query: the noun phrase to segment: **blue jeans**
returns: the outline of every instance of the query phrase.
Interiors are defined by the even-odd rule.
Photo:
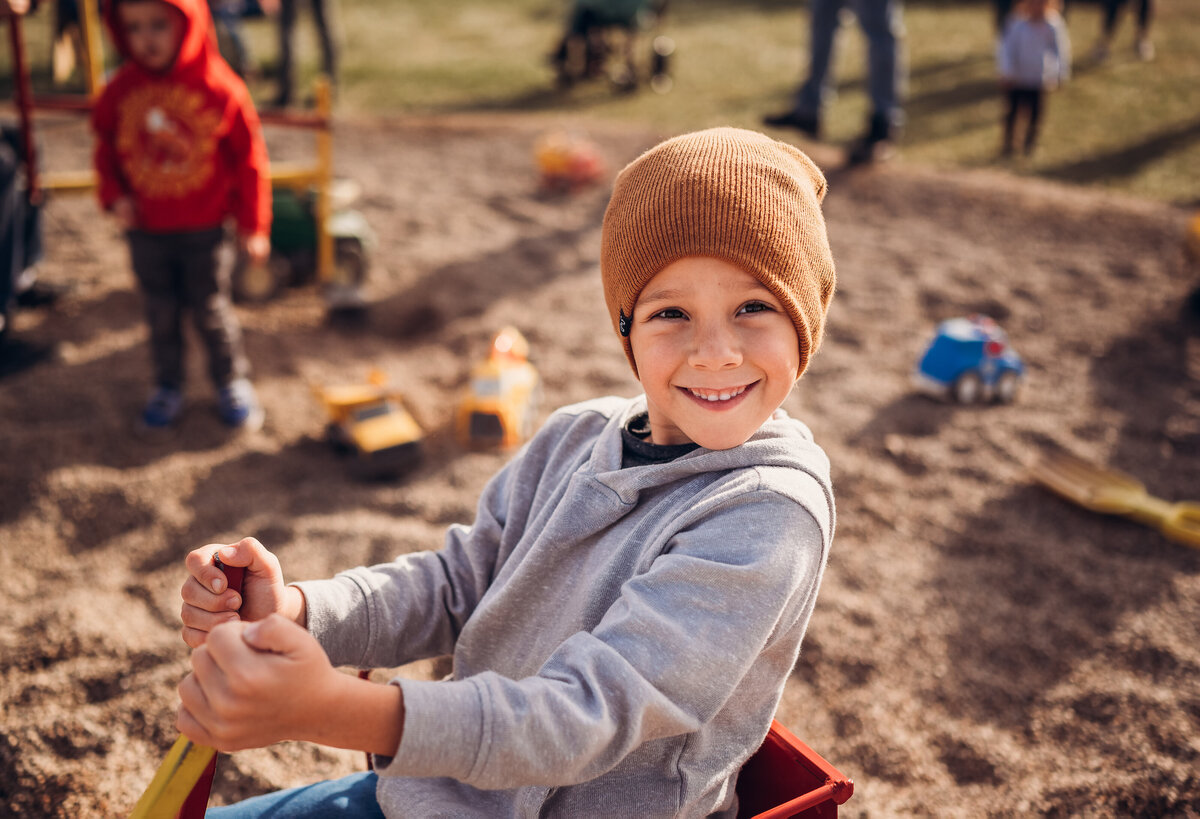
[[[257,796],[229,806],[208,808],[206,815],[210,819],[323,819],[327,817],[354,817],[358,819],[385,819],[376,798],[377,775],[373,772],[364,772],[337,779]]]
[[[830,95],[832,85],[829,70],[842,8],[849,2],[868,41],[868,92],[872,105],[872,117],[895,127],[902,125],[901,89],[905,81],[905,70],[900,44],[903,35],[902,0],[812,0],[810,24],[811,28],[810,46],[811,56],[809,77],[796,95],[796,111],[819,118],[823,104]]]

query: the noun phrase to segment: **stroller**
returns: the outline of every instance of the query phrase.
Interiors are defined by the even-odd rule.
[[[664,94],[672,85],[667,67],[675,45],[670,38],[656,33],[666,12],[667,0],[572,0],[565,32],[551,59],[559,87],[568,88],[583,80],[607,77],[619,91],[633,91],[646,78],[654,89]],[[646,65],[639,66],[637,47],[642,34],[650,32],[650,53]],[[620,58],[615,66],[610,67],[609,63],[618,53]]]

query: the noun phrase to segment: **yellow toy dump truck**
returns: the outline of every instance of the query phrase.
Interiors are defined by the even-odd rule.
[[[463,446],[512,448],[527,440],[535,430],[541,393],[540,375],[528,360],[528,342],[518,330],[507,326],[494,336],[487,358],[472,369],[470,380],[463,392],[457,408],[455,425],[457,438]]]
[[[385,375],[377,371],[370,374],[369,383],[326,387],[313,385],[314,393],[329,415],[324,437],[339,451],[353,458],[350,469],[352,476],[365,479],[381,479],[390,478],[415,465],[420,459],[424,433],[413,417],[399,392],[387,388]]]

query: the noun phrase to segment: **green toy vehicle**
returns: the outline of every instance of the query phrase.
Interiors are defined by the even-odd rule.
[[[336,180],[330,188],[330,215],[325,226],[333,245],[333,265],[327,276],[320,275],[318,236],[318,190],[277,186],[273,192],[273,218],[270,238],[272,247],[270,258],[264,265],[252,265],[240,260],[233,272],[233,292],[235,300],[246,303],[262,303],[270,300],[286,287],[302,286],[318,279],[325,282],[327,299],[334,308],[357,307],[364,303],[361,291],[367,276],[370,255],[377,239],[362,213],[349,207],[359,196],[357,185],[349,180]]]

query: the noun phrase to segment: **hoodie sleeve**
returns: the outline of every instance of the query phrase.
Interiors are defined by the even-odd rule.
[[[1058,83],[1063,84],[1070,78],[1072,58],[1069,35],[1065,23],[1060,19],[1056,19],[1053,27],[1054,37],[1054,43],[1059,70]]]
[[[234,215],[240,235],[269,234],[272,218],[272,195],[268,156],[260,121],[248,94],[234,94],[230,104],[236,106],[228,136],[236,176],[234,196]]]
[[[996,53],[997,73],[1002,80],[1011,80],[1014,72],[1012,51],[1015,38],[1014,29],[1017,21],[1009,20],[1005,26],[1003,34],[997,44]]]
[[[114,142],[116,127],[116,107],[114,101],[115,84],[110,84],[97,100],[92,112],[91,123],[94,136],[93,166],[98,178],[97,193],[101,207],[106,211],[111,209],[116,200],[127,193],[117,159]]]
[[[405,696],[406,721],[397,756],[376,758],[376,771],[383,777],[442,776],[485,789],[569,785],[591,780],[609,771],[645,742],[697,731],[714,718],[734,695],[767,701],[794,664],[823,569],[826,537],[813,515],[801,505],[769,490],[751,492],[686,524],[648,570],[625,583],[620,596],[598,624],[565,640],[534,676],[514,680],[490,671],[452,682],[399,681]]]
[[[389,563],[347,570],[328,580],[295,583],[305,593],[308,611],[308,630],[315,635],[335,665],[390,668],[420,659],[450,654],[463,627],[491,583],[501,558],[505,522],[511,513],[511,497],[515,476],[520,470],[520,455],[489,481],[478,504],[473,526],[450,525],[442,550],[406,554]]]

